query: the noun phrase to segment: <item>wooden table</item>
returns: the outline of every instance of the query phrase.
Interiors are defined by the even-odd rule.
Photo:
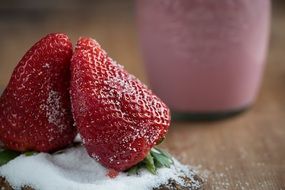
[[[245,189],[268,190],[274,189],[278,190],[285,189],[285,57],[285,14],[278,10],[274,9],[269,57],[264,79],[260,94],[256,103],[249,111],[233,118],[216,122],[180,122],[173,123],[168,137],[163,146],[184,162],[195,166],[199,166],[199,170],[208,175],[206,189],[216,189],[235,190]],[[53,9],[39,6],[34,10],[30,10],[28,5],[22,9],[15,7],[11,7],[8,2],[0,7],[0,11],[6,10],[6,17],[0,16],[0,85],[6,85],[14,66],[24,53],[34,42],[47,33],[57,31],[62,31],[68,33],[74,42],[81,35],[94,36],[114,58],[126,67],[129,71],[146,82],[142,62],[138,49],[137,36],[136,36],[132,5],[131,1],[121,1],[120,4],[113,2],[94,1],[91,5],[79,5],[74,1],[70,1],[69,6],[59,6]],[[49,7],[54,7],[57,1],[50,1]]]

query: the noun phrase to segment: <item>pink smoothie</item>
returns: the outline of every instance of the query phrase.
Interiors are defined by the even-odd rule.
[[[254,102],[260,85],[266,57],[270,18],[270,0],[221,0],[217,1],[213,0],[137,0],[137,18],[140,38],[144,60],[151,88],[175,111],[182,112],[193,112],[197,113],[220,112],[241,109],[250,105]]]

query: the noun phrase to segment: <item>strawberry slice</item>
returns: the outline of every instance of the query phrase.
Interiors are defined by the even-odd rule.
[[[170,124],[170,113],[168,107],[143,84],[135,77],[127,72],[123,67],[112,60],[96,41],[90,38],[80,38],[77,43],[76,48],[71,61],[71,96],[73,112],[75,121],[84,144],[90,156],[96,159],[103,165],[109,168],[121,171],[128,169],[143,160],[148,154],[151,148],[163,139],[167,131]]]
[[[72,44],[65,34],[50,34],[43,38],[33,46],[24,56],[18,64],[15,69],[8,85],[4,91],[0,99],[0,139],[7,148],[18,151],[30,151],[28,150],[47,152],[54,151],[64,147],[72,143],[76,133],[76,129],[72,126],[73,122],[70,105],[69,92],[70,71],[69,70],[72,53]]]

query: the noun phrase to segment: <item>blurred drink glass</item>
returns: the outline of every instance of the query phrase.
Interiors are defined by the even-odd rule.
[[[269,32],[271,4],[269,0],[154,0],[136,0],[136,8],[138,28],[144,61],[150,85],[154,92],[168,104],[175,116],[185,117],[195,119],[213,119],[228,116],[244,110],[254,103],[261,81],[266,58]]]

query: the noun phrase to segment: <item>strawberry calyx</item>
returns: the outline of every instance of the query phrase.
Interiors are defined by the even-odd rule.
[[[2,149],[4,150],[0,150],[0,166],[7,164],[7,163],[17,157],[22,153],[10,150],[8,150]]]
[[[140,162],[126,171],[128,174],[129,175],[133,175],[138,174],[139,171],[144,168],[151,173],[155,175],[156,173],[157,175],[157,169],[165,167],[169,169],[174,162],[171,155],[165,151],[162,150],[156,147],[153,147],[143,161]]]

